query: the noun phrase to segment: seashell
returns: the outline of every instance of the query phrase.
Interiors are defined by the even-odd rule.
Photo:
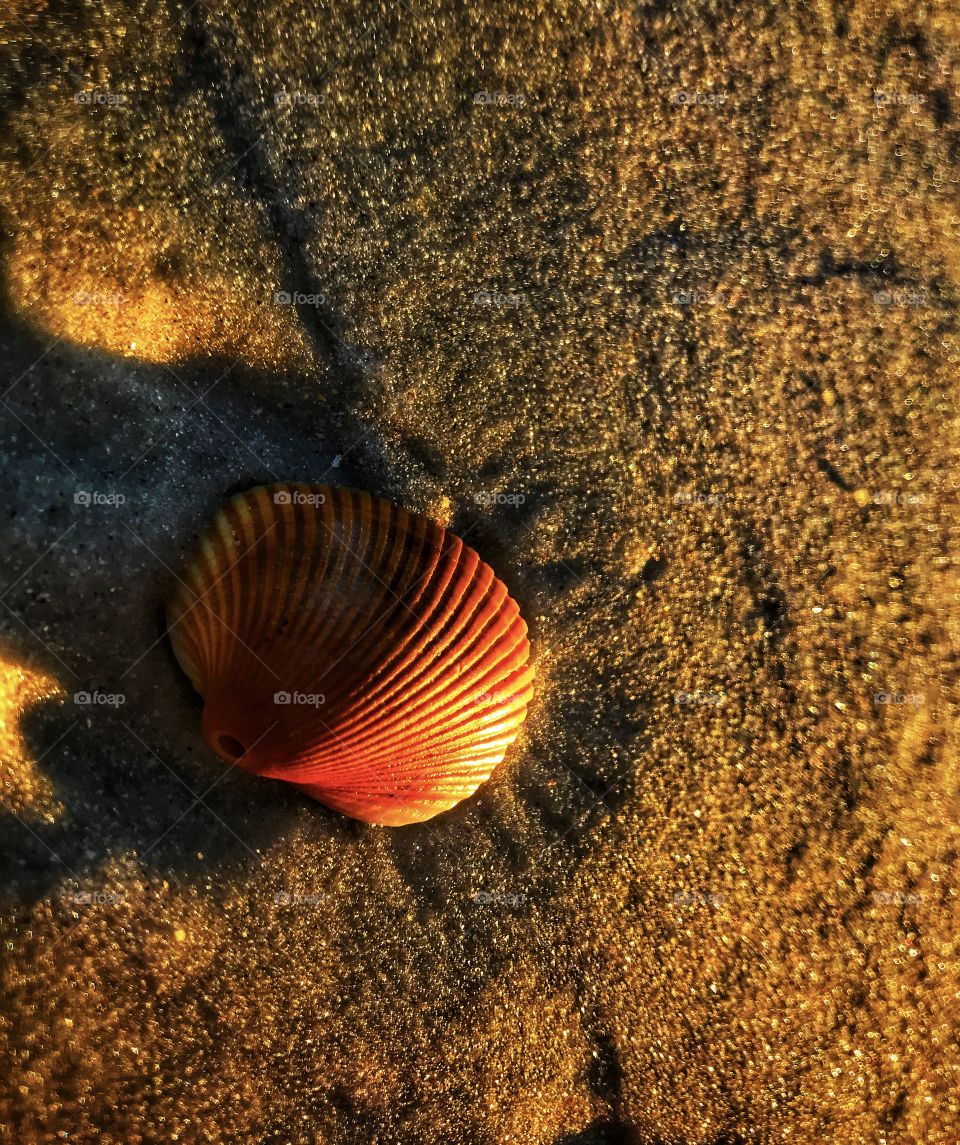
[[[473,549],[432,521],[357,490],[286,482],[257,488],[233,497],[216,515],[168,605],[168,623],[176,657],[204,699],[202,730],[207,743],[226,761],[261,776],[288,781],[331,808],[366,822],[394,826],[426,820],[471,796],[500,763],[523,722],[533,689],[527,628],[507,590]]]

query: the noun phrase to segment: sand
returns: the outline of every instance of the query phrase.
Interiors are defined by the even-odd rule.
[[[3,1141],[732,1145],[736,1142],[949,1143],[960,1140],[957,689],[958,21],[954,5],[528,4],[225,3],[127,8],[25,1],[2,16],[2,458],[5,480],[0,662],[4,976]],[[226,495],[267,480],[352,483],[435,517],[470,542],[508,584],[532,629],[539,690],[520,741],[479,796],[427,825],[387,831],[351,822],[281,786],[225,769],[199,738],[199,705],[164,636],[162,605],[191,542]]]

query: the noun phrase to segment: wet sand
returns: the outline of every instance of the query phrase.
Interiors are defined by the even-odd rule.
[[[737,1142],[940,1143],[960,1140],[957,677],[957,277],[957,15],[949,6],[881,6],[591,5],[231,5],[207,1],[189,8],[17,3],[2,17],[2,457],[6,524],[0,592],[0,845],[4,859],[3,1141],[733,1145]],[[199,738],[199,704],[164,638],[162,604],[191,543],[225,496],[258,483],[291,479],[352,484],[432,515],[469,541],[508,584],[531,628],[539,688],[520,741],[478,797],[425,825],[388,831],[353,823],[277,784],[226,770]]]

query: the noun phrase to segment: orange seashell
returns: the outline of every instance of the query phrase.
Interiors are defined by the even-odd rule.
[[[226,761],[262,776],[287,780],[330,807],[366,822],[396,826],[426,820],[466,799],[491,775],[520,729],[533,691],[527,628],[507,590],[476,552],[432,521],[357,490],[293,483],[258,487],[231,499],[216,515],[169,604],[168,621],[175,654],[204,700],[202,727],[206,742]]]

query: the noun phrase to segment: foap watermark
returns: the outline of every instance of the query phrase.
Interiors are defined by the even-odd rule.
[[[95,905],[100,906],[117,904],[124,901],[124,896],[115,892],[101,891],[75,891],[64,896],[64,901],[73,905],[81,905],[86,906]]]
[[[278,291],[273,294],[273,304],[285,306],[291,305],[324,306],[327,301],[326,296],[320,293],[313,293]]]
[[[321,906],[325,901],[325,896],[320,894],[305,894],[298,892],[291,892],[281,891],[274,894],[274,901],[276,905],[285,906]]]
[[[522,93],[509,93],[498,91],[491,92],[486,90],[475,92],[472,103],[475,105],[505,107],[523,107],[526,103],[526,96]]]
[[[720,894],[684,890],[675,893],[672,900],[675,905],[704,906],[710,906],[716,908],[722,905],[725,900],[725,896]]]
[[[470,901],[478,905],[507,906],[515,908],[522,906],[527,902],[527,896],[523,894],[516,894],[479,891],[472,896]]]
[[[881,506],[898,507],[920,505],[927,501],[926,495],[921,493],[907,493],[900,490],[875,491],[872,497],[872,504]]]
[[[124,94],[105,90],[93,89],[95,90],[83,90],[76,93],[73,98],[74,102],[81,105],[94,106],[123,107],[129,103],[128,96]]]
[[[921,693],[905,693],[897,691],[891,692],[881,691],[873,694],[873,705],[910,706],[920,707],[924,702],[925,696]]]
[[[728,92],[674,90],[670,93],[669,101],[673,106],[682,107],[688,107],[692,106],[718,108],[725,105],[729,96]]]
[[[699,506],[712,505],[722,507],[725,503],[727,495],[722,493],[704,493],[693,491],[682,491],[673,494],[673,504],[677,506],[682,505],[695,505]]]
[[[478,306],[507,307],[517,308],[523,305],[526,297],[521,293],[481,290],[475,292],[473,296],[473,304]]]
[[[280,89],[274,93],[274,104],[278,107],[287,107],[296,106],[317,107],[325,103],[326,95],[322,92],[316,92],[299,89]]]
[[[906,289],[907,290],[883,290],[873,293],[873,300],[876,305],[889,306],[904,308],[909,307],[922,307],[927,305],[928,299],[926,291]]]
[[[923,900],[922,892],[876,891],[872,895],[872,901],[878,905],[917,905]]]
[[[74,504],[84,507],[103,507],[116,508],[122,506],[126,501],[126,496],[121,493],[80,490],[75,492],[73,498]]]
[[[718,706],[724,702],[725,697],[723,693],[698,690],[688,691],[679,690],[674,692],[674,704],[689,706],[699,705]]]
[[[112,707],[117,708],[126,703],[126,696],[121,693],[110,693],[95,691],[80,691],[73,694],[73,701],[75,705],[87,707]]]
[[[127,300],[122,293],[115,293],[95,291],[78,290],[72,296],[73,305],[86,306],[119,307]]]
[[[325,695],[316,693],[308,693],[280,691],[274,693],[274,704],[288,706],[306,706],[319,707],[325,703]]]
[[[474,494],[474,502],[479,505],[486,506],[504,506],[517,507],[525,503],[526,495],[522,493],[508,493],[492,491],[479,491]]]
[[[282,505],[308,505],[312,507],[318,507],[324,504],[326,499],[325,494],[298,490],[281,490],[274,493],[273,499],[275,504]]]
[[[919,107],[926,103],[926,96],[921,93],[898,91],[875,90],[873,94],[873,103],[878,107],[896,106]]]
[[[675,305],[684,306],[707,305],[727,305],[728,296],[721,292],[713,291],[695,290],[691,291],[673,291],[672,300]]]

